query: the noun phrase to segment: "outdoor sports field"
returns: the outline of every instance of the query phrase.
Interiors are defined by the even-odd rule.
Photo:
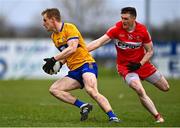
[[[164,117],[166,122],[162,124],[155,124],[153,119],[151,115],[143,108],[133,90],[126,86],[120,77],[116,74],[102,75],[105,73],[99,73],[99,91],[108,98],[115,112],[122,121],[122,123],[109,123],[107,117],[104,113],[94,101],[88,96],[84,90],[80,90],[72,91],[74,95],[78,96],[82,100],[92,103],[94,107],[92,112],[90,113],[88,121],[83,122],[79,122],[80,118],[79,109],[73,106],[65,104],[51,96],[48,91],[49,87],[53,82],[53,80],[18,80],[0,81],[0,127],[9,127],[13,126],[20,127],[52,127],[56,126],[73,127],[125,127],[127,126],[132,127],[132,126],[153,127],[180,126],[180,80],[168,79],[171,86],[170,91],[165,93],[160,91],[149,84],[145,82],[143,83],[145,88],[147,92],[154,102]]]

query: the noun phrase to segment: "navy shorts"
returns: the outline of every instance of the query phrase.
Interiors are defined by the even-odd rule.
[[[98,75],[98,68],[96,64],[97,63],[86,63],[84,64],[80,67],[74,70],[68,72],[67,78],[68,77],[69,77],[76,80],[80,83],[81,87],[81,90],[84,86],[83,79],[82,77],[83,73],[90,72],[96,75],[96,79]]]

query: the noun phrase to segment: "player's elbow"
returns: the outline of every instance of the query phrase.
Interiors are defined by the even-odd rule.
[[[69,47],[67,53],[70,55],[76,52],[77,48],[75,47]]]
[[[154,54],[154,50],[152,50],[150,52],[152,56]]]
[[[170,87],[168,83],[164,83],[166,84],[164,85],[162,90],[165,92],[169,91],[170,89]]]
[[[149,56],[152,57],[154,53],[154,52],[155,51],[151,50],[149,51],[148,52]]]
[[[70,50],[71,55],[72,54],[76,52],[77,48],[75,47],[71,47]]]

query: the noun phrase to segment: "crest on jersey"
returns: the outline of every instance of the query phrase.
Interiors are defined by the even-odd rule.
[[[125,34],[120,34],[118,35],[120,38],[125,37]]]
[[[58,38],[57,41],[58,44],[60,44],[64,42],[65,42],[65,38],[61,37],[63,38]]]
[[[133,40],[133,38],[134,38],[132,34],[128,34],[128,38],[129,40]]]

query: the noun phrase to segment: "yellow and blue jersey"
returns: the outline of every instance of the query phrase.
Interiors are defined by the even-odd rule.
[[[81,34],[76,27],[76,26],[70,23],[63,23],[61,28],[58,33],[52,33],[51,37],[55,45],[61,53],[64,49],[68,47],[68,46],[67,42],[72,39],[78,39],[79,41],[78,47],[75,53],[66,58],[67,65],[70,70],[74,70],[78,68],[84,64],[87,63],[91,63],[95,62],[95,61],[90,54],[87,49],[85,45],[85,43]]]

